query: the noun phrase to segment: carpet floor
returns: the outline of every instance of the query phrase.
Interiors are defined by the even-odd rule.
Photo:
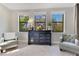
[[[45,45],[29,45],[23,46],[24,45],[17,47],[19,48],[12,49],[8,51],[5,53],[1,53],[0,56],[74,56],[76,55],[70,52],[65,51],[61,51],[59,50],[59,46],[57,45],[51,45],[53,46]]]

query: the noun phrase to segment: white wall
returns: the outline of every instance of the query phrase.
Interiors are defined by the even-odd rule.
[[[12,11],[12,18],[11,22],[12,24],[11,31],[13,31],[17,32],[18,30],[18,16],[21,15],[28,15],[33,16],[33,12],[39,11],[43,11],[47,13],[48,18],[46,19],[49,20],[50,18],[50,13],[53,12],[58,12],[58,11],[62,12],[62,10],[65,14],[65,20],[64,24],[65,30],[64,32],[66,33],[73,34],[75,32],[74,29],[74,17],[73,13],[74,15],[74,11],[73,7],[70,7],[66,8],[60,8],[52,9],[54,8],[48,9],[42,9],[30,10],[16,11]],[[60,41],[59,37],[63,34],[61,33],[52,32],[52,42],[55,43],[60,42]],[[27,42],[28,38],[28,36],[27,32],[21,32],[19,36],[20,40],[23,40],[21,41]]]
[[[7,8],[0,4],[0,32],[6,32],[10,31],[10,22],[11,18],[9,17],[11,17],[10,12],[11,11],[7,9]]]
[[[64,23],[65,31],[64,31],[66,33],[72,34],[76,32],[76,29],[75,28],[76,28],[76,22],[74,26],[74,23],[76,20],[74,19],[74,14],[76,14],[74,13],[74,7],[68,7],[68,8],[56,8],[56,9],[55,8],[51,8],[51,9],[35,9],[35,10],[22,10],[22,11],[11,11],[8,9],[6,7],[0,4],[0,32],[10,32],[11,31],[11,32],[18,32],[18,17],[19,15],[30,15],[30,16],[33,16],[33,12],[36,12],[36,11],[43,11],[46,12],[47,17],[48,16],[47,20],[49,20],[50,19],[50,14],[51,14],[51,12],[58,12],[59,11],[59,12],[62,12],[63,11],[65,13],[65,23]],[[52,32],[52,41],[53,43],[60,42],[60,39],[59,38],[62,35],[62,33],[56,33],[56,32]],[[28,41],[28,32],[21,32],[19,33],[19,38],[21,41],[26,42]],[[75,26],[75,27],[74,27]],[[75,30],[75,31],[74,30]]]

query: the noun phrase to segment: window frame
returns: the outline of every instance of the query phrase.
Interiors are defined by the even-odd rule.
[[[54,12],[51,12],[51,16],[50,17],[51,17],[51,21],[52,21],[52,15],[56,13],[63,14],[64,15],[64,19],[63,22],[61,22],[61,23],[63,23],[63,25],[62,28],[64,29],[62,31],[53,31],[53,28],[51,29],[52,30],[52,32],[62,33],[62,32],[65,32],[65,12],[64,11],[54,11]],[[52,22],[52,24],[51,27],[53,27],[53,23],[55,23],[55,22]],[[60,23],[60,22],[59,23]]]
[[[23,17],[25,16],[30,18],[30,16],[28,15],[19,15],[18,18],[18,31],[21,32],[28,32],[30,30],[24,31],[26,30],[22,31],[20,29],[20,23],[28,23],[26,22],[20,22],[20,16],[24,16]]]
[[[45,25],[45,31],[46,29],[46,14],[36,14],[38,15],[34,15],[35,23],[35,31],[36,29],[36,23],[44,23]],[[45,22],[36,22],[36,16],[45,16]]]

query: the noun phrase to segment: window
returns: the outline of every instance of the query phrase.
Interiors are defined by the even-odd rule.
[[[21,32],[25,32],[29,30],[32,30],[33,24],[34,26],[33,22],[34,22],[32,18],[29,18],[29,16],[19,16],[19,31]]]
[[[53,32],[63,32],[64,19],[64,14],[62,13],[53,13],[52,16],[52,26]]]
[[[46,16],[44,15],[35,15],[35,29],[38,30],[45,30],[46,28]]]

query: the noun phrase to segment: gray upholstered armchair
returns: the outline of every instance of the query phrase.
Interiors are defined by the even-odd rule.
[[[17,47],[18,46],[18,42],[17,37],[15,32],[11,32],[7,33],[4,33],[3,40],[5,42],[0,43],[0,51],[2,52],[6,52],[6,49],[13,48],[13,47]]]
[[[77,55],[79,55],[79,47],[78,43],[76,45],[76,40],[78,42],[77,37],[77,35],[71,35],[73,34],[69,35],[64,35],[61,39],[61,43],[60,41],[59,47],[62,52],[64,50],[69,51],[75,53]]]

